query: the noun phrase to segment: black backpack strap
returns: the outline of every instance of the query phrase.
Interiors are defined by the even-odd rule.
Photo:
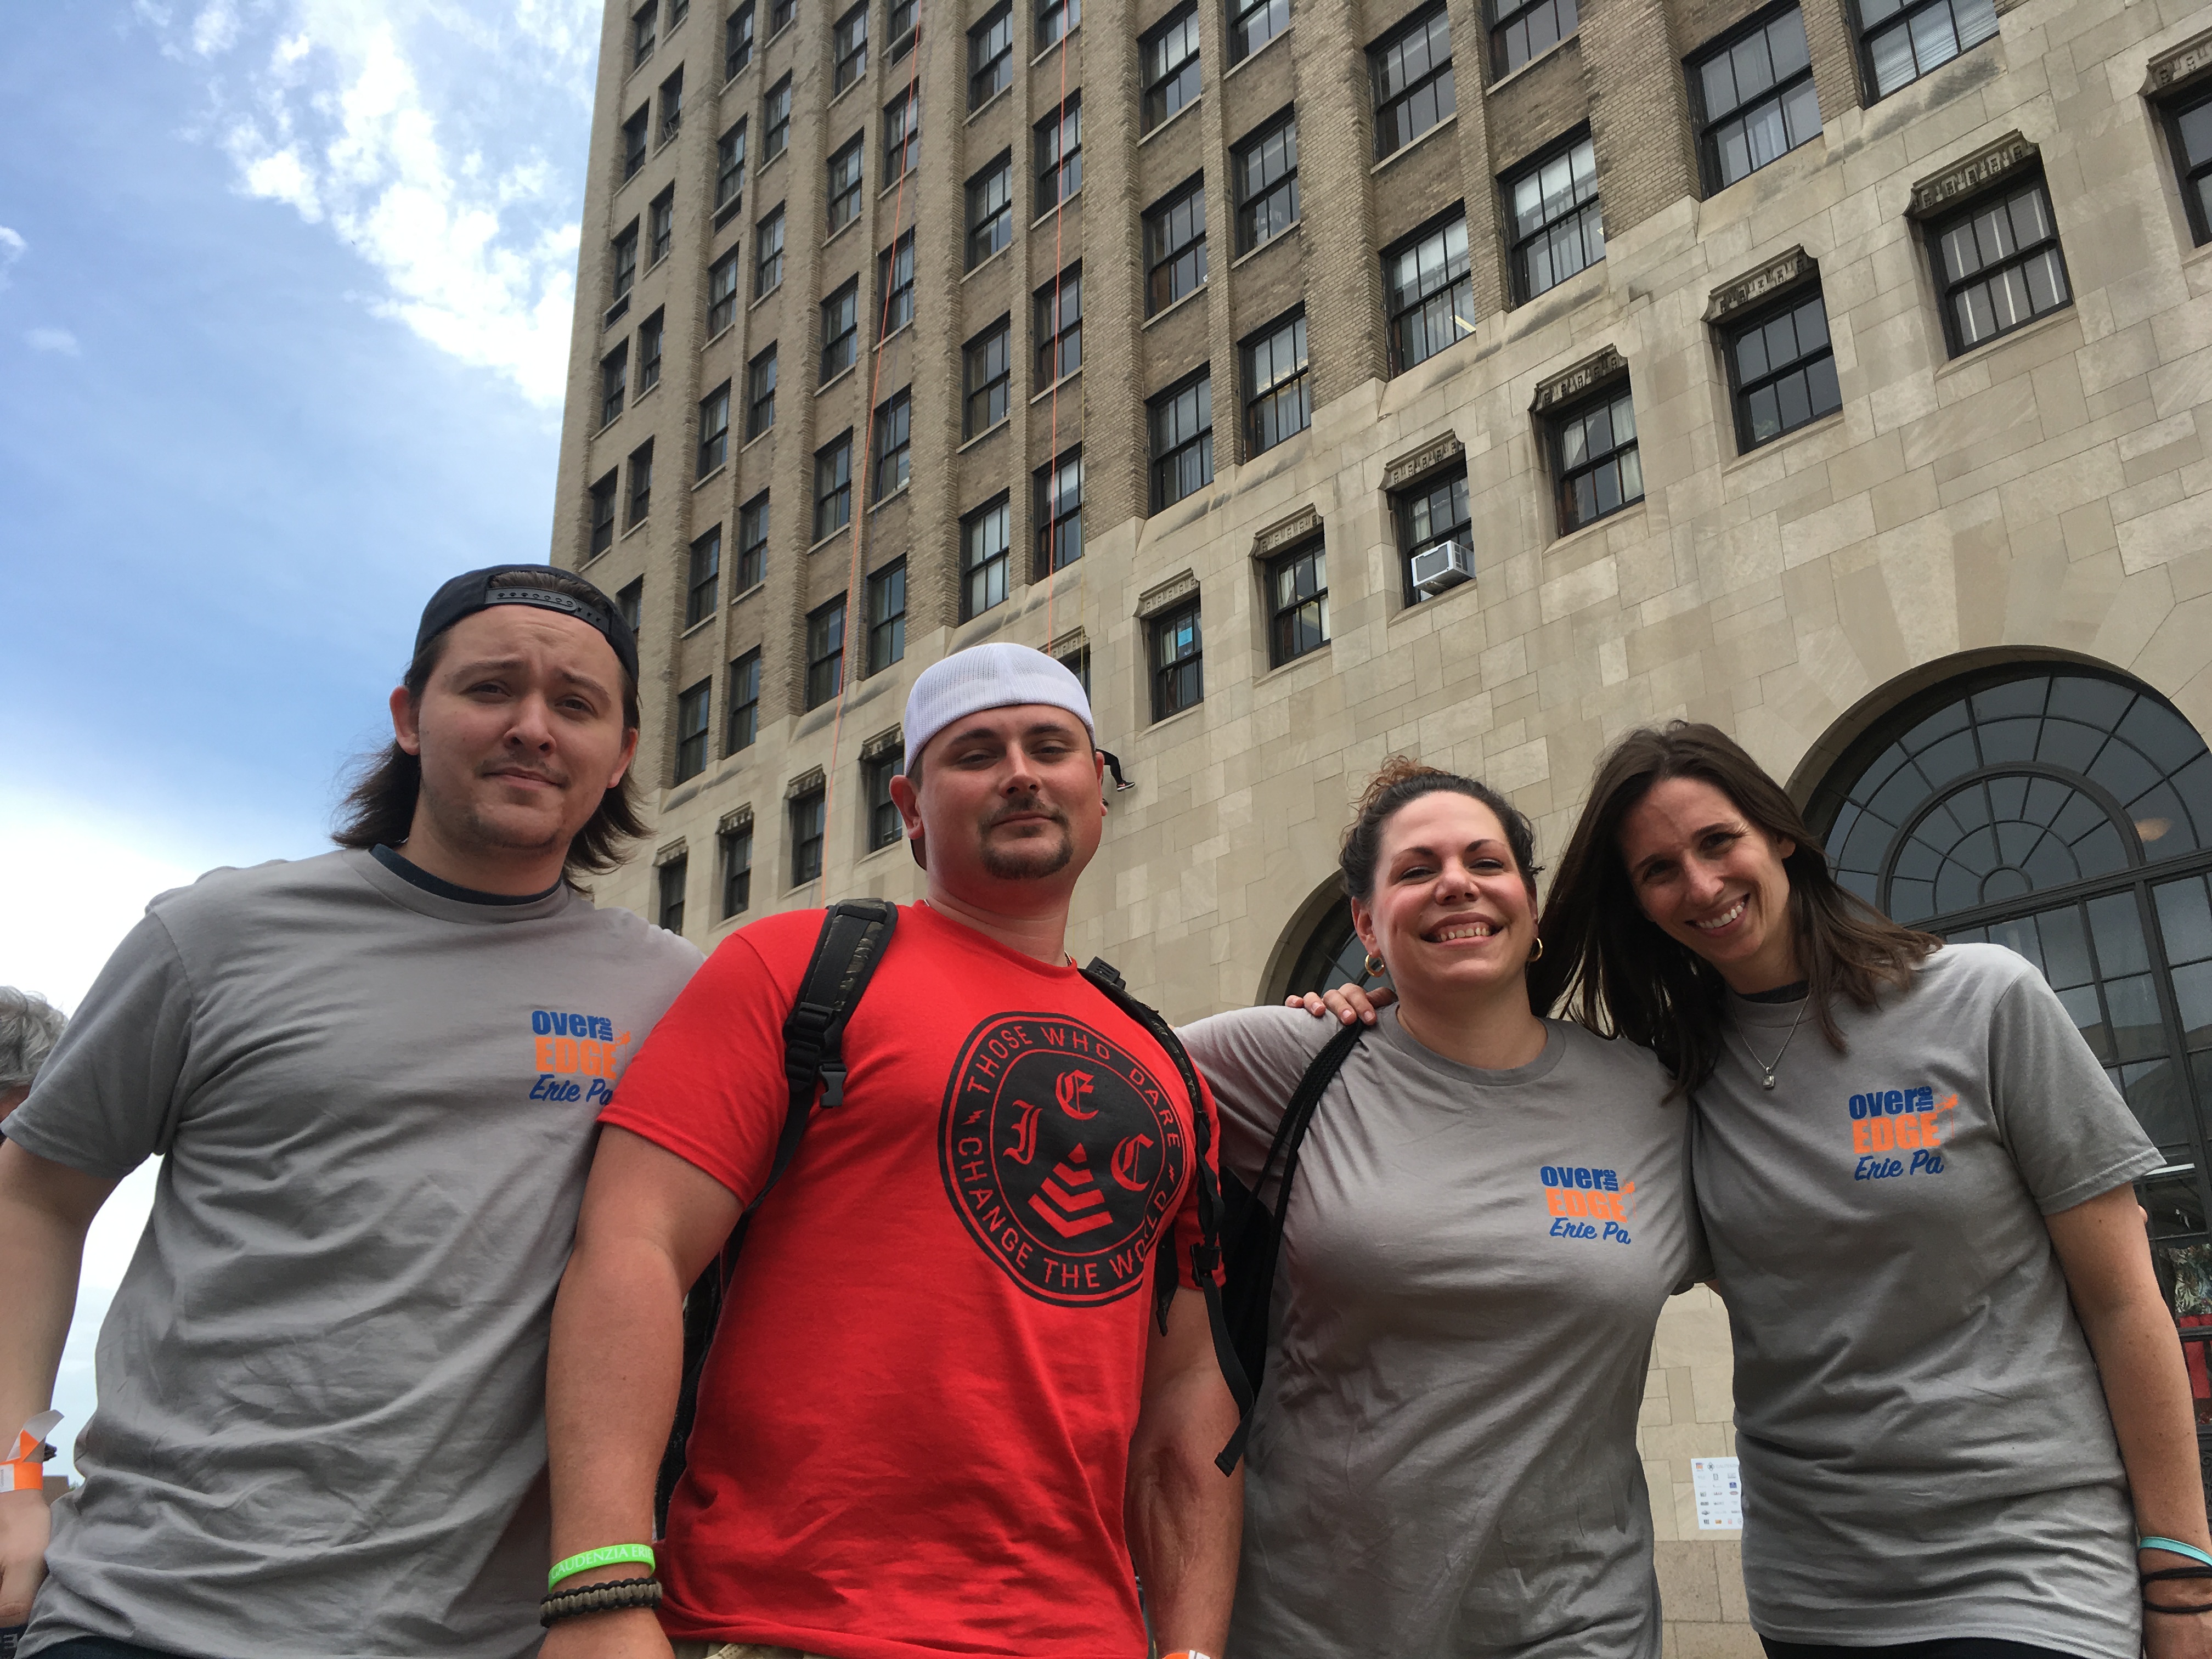
[[[726,1282],[753,1214],[793,1162],[814,1110],[817,1090],[824,1109],[842,1104],[845,1073],[841,1045],[847,1024],[890,940],[897,919],[896,906],[878,898],[842,900],[829,906],[782,1034],[788,1095],[787,1114],[767,1177],[744,1211],[720,1252],[691,1287],[684,1306],[684,1359],[677,1410],[656,1483],[655,1525],[664,1533],[668,1504],[685,1464],[687,1441],[696,1419],[699,1382],[719,1318]]]
[[[1280,1159],[1283,1172],[1273,1211],[1279,1231],[1286,1218],[1304,1140],[1322,1095],[1364,1036],[1365,1028],[1357,1021],[1340,1030],[1314,1057],[1287,1105],[1258,1180],[1263,1187],[1270,1169]]]
[[[1082,971],[1085,977],[1151,1036],[1176,1066],[1188,1094],[1192,1108],[1196,1153],[1194,1176],[1201,1237],[1191,1249],[1192,1275],[1206,1302],[1217,1360],[1239,1411],[1239,1425],[1215,1461],[1225,1475],[1233,1472],[1242,1456],[1249,1422],[1253,1395],[1228,1329],[1217,1273],[1222,1261],[1222,1198],[1210,1158],[1213,1127],[1199,1079],[1184,1048],[1161,1015],[1128,994],[1119,972],[1096,957]],[[1172,1294],[1175,1276],[1163,1273],[1160,1309]],[[1164,1247],[1171,1240],[1175,1223],[1170,1217],[1163,1234]]]

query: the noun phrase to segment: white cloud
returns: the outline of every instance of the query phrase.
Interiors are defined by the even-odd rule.
[[[231,157],[243,193],[283,205],[342,237],[380,279],[367,303],[463,362],[498,372],[540,406],[556,406],[564,392],[572,317],[581,159],[589,117],[601,11],[593,0],[507,0],[499,9],[465,9],[435,0],[282,0],[242,13],[235,0],[208,0],[187,27],[149,0],[137,0],[138,15],[162,34],[165,52],[207,60],[213,118],[204,129]],[[251,68],[226,73],[210,61],[234,47]]]
[[[27,344],[33,350],[76,356],[80,355],[80,345],[76,337],[66,328],[40,326],[27,330],[24,337]]]
[[[9,227],[0,224],[0,291],[4,291],[9,284],[9,270],[27,251],[27,243],[21,234]]]

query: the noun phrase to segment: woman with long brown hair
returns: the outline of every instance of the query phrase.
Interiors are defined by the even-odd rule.
[[[1662,1645],[1650,1512],[1634,1433],[1659,1310],[1703,1267],[1686,1188],[1687,1111],[1649,1053],[1532,1011],[1525,972],[1542,953],[1535,928],[1534,836],[1526,817],[1480,781],[1397,759],[1369,784],[1342,847],[1341,878],[1372,971],[1388,970],[1400,999],[1344,1061],[1312,1117],[1283,1224],[1271,1349],[1249,1440],[1243,1547],[1228,1659],[1290,1659],[1368,1652],[1448,1659],[1656,1659]],[[1285,1007],[1222,1013],[1182,1031],[1220,1108],[1222,1164],[1273,1206],[1280,1182],[1261,1176],[1287,1101],[1333,1029]]]
[[[2204,1659],[2212,1642],[2211,1556],[2185,1372],[2130,1183],[2161,1161],[2037,969],[2002,946],[1943,943],[1893,922],[1840,886],[1793,801],[1739,745],[1714,726],[1682,723],[1628,733],[1603,759],[1543,914],[1547,955],[1530,976],[1533,1003],[1649,1047],[1695,1103],[1692,1164],[1697,1195],[1735,1338],[1737,1436],[1745,1500],[1744,1566],[1753,1624],[1776,1659],[1887,1653],[1927,1659],[2058,1654],[2091,1659]]]

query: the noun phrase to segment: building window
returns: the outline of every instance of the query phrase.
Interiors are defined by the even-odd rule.
[[[765,137],[763,161],[771,161],[781,155],[787,147],[792,113],[793,90],[791,76],[787,74],[767,93],[763,104]]]
[[[2070,289],[2045,183],[2039,178],[1972,204],[1959,214],[1930,225],[1929,234],[1951,355],[1958,356],[2071,303]]]
[[[1033,296],[1033,336],[1037,344],[1034,387],[1040,392],[1081,368],[1082,269],[1079,264],[1062,271],[1055,282],[1040,288]]]
[[[795,20],[797,0],[772,0],[770,16],[770,39],[772,40]]]
[[[624,586],[617,595],[617,605],[627,625],[635,635],[641,632],[644,581],[641,576]]]
[[[738,301],[739,251],[733,248],[709,267],[708,276],[708,308],[707,325],[710,339],[733,324]]]
[[[870,577],[868,588],[869,628],[867,643],[867,672],[872,675],[902,660],[905,652],[906,587],[906,561],[902,557]]]
[[[1512,278],[1516,302],[1527,302],[1601,259],[1605,252],[1592,141],[1586,134],[1576,136],[1506,179],[1505,185],[1513,236]]]
[[[1494,0],[1492,49],[1493,78],[1503,78],[1577,31],[1578,24],[1578,0]]]
[[[1152,459],[1151,471],[1152,511],[1157,512],[1186,497],[1211,481],[1213,476],[1210,381],[1210,369],[1201,369],[1198,374],[1154,398],[1148,405]]]
[[[1230,19],[1228,60],[1233,66],[1286,28],[1290,20],[1289,0],[1230,0]]]
[[[724,465],[727,458],[731,385],[726,381],[701,403],[696,477],[703,478]]]
[[[994,502],[968,515],[962,523],[963,585],[961,620],[968,621],[1003,603],[1008,598],[1010,574],[1010,501],[1003,495]]]
[[[726,210],[734,211],[741,205],[746,155],[747,123],[742,118],[717,141],[717,177],[714,205],[718,216]]]
[[[625,182],[641,170],[647,158],[649,144],[650,103],[641,106],[623,124],[622,127],[623,179]]]
[[[1744,452],[1840,409],[1840,393],[1821,295],[1816,292],[1745,323],[1729,334],[1728,344],[1740,450]]]
[[[875,418],[875,459],[871,499],[878,502],[906,486],[910,477],[911,411],[910,392],[902,389],[877,409]]]
[[[2212,90],[2200,90],[2193,100],[2171,102],[2162,107],[2170,146],[2194,241],[2200,245],[2212,240]]]
[[[1310,384],[1308,374],[1306,319],[1302,311],[1246,341],[1240,347],[1245,389],[1245,434],[1248,455],[1258,455],[1309,427],[1311,417]]]
[[[1632,398],[1625,383],[1549,420],[1558,497],[1559,534],[1565,534],[1643,499],[1644,490]]]
[[[1151,621],[1148,628],[1152,672],[1152,718],[1155,723],[1196,705],[1203,699],[1202,643],[1199,601],[1194,598]]]
[[[659,90],[660,118],[659,130],[659,142],[663,144],[672,142],[680,129],[682,110],[683,74],[680,68],[663,83]]]
[[[917,91],[909,88],[884,106],[883,131],[884,159],[882,179],[886,186],[900,179],[919,161],[920,99]]]
[[[1474,332],[1476,326],[1464,209],[1454,209],[1448,219],[1426,228],[1385,253],[1383,263],[1392,373],[1403,373]]]
[[[755,28],[755,7],[751,0],[729,15],[725,27],[725,80],[732,78],[750,63],[753,52]]]
[[[769,535],[769,494],[764,491],[739,507],[736,591],[740,596],[764,581]]]
[[[667,26],[672,31],[688,16],[690,0],[668,0],[667,11]]]
[[[1011,152],[1005,152],[969,180],[966,187],[967,225],[967,268],[971,270],[1010,245],[1012,220]]]
[[[858,217],[862,193],[864,138],[857,134],[848,143],[830,157],[827,164],[828,228],[832,234]]]
[[[848,525],[851,518],[851,491],[852,435],[849,429],[816,453],[814,538],[817,542]]]
[[[872,852],[896,845],[902,837],[903,821],[890,793],[890,781],[898,772],[902,758],[898,751],[894,750],[863,761],[863,786],[866,800],[867,850]]]
[[[1701,163],[1708,191],[1729,185],[1820,133],[1821,125],[1802,13],[1795,6],[1711,48],[1691,64],[1690,82],[1699,118]]]
[[[718,851],[721,871],[721,916],[726,919],[740,915],[749,908],[750,866],[752,856],[752,832],[749,821],[720,832]]]
[[[1039,53],[1048,49],[1080,24],[1080,0],[1041,0],[1036,13],[1036,39]]]
[[[882,339],[912,323],[915,314],[915,244],[913,230],[907,231],[878,256],[878,291],[884,297],[878,337]]]
[[[762,298],[780,286],[783,275],[785,234],[785,210],[781,204],[757,225],[755,299]]]
[[[618,469],[610,472],[591,487],[591,522],[588,552],[594,556],[611,547],[615,538],[619,472]]]
[[[1858,0],[1863,65],[1877,99],[1887,96],[1998,33],[1994,0]]]
[[[793,856],[792,886],[803,886],[822,876],[826,817],[826,792],[818,787],[793,799],[790,804]]]
[[[1370,49],[1369,58],[1375,113],[1375,149],[1377,159],[1392,155],[1455,112],[1455,93],[1451,62],[1449,18],[1440,5],[1410,20],[1390,37]]]
[[[1041,216],[1080,189],[1082,180],[1080,91],[1070,94],[1059,110],[1036,125],[1034,132],[1037,181],[1035,210]]]
[[[854,277],[822,304],[823,344],[820,375],[823,385],[854,366],[857,360],[858,325],[858,279]]]
[[[1061,654],[1056,659],[1075,676],[1087,697],[1091,695],[1091,650],[1087,642]]]
[[[1206,278],[1206,213],[1203,177],[1193,180],[1150,210],[1145,216],[1146,255],[1147,270],[1146,314],[1156,314],[1196,289]]]
[[[655,198],[648,209],[649,246],[647,264],[649,268],[667,258],[672,249],[674,219],[673,186]]]
[[[981,335],[969,342],[963,349],[963,440],[975,438],[1007,419],[1010,410],[1011,365],[1010,319],[1003,317]]]
[[[712,679],[703,680],[678,696],[675,781],[679,784],[704,771],[708,757],[708,739],[710,723]]]
[[[1237,215],[1237,244],[1239,253],[1252,251],[1297,223],[1299,217],[1297,124],[1294,112],[1285,111],[1280,118],[1237,146],[1233,154],[1233,173]]]
[[[685,891],[688,878],[688,860],[680,856],[658,866],[657,873],[658,919],[660,928],[680,935],[684,927]]]
[[[888,33],[890,40],[890,58],[896,63],[913,46],[920,0],[890,0],[888,8]]]
[[[731,665],[725,754],[734,754],[757,743],[758,736],[763,665],[763,653],[757,647],[744,653]]]
[[[1011,3],[1000,5],[969,31],[969,110],[972,112],[1012,86],[1012,46]]]
[[[846,599],[841,595],[809,615],[806,629],[805,704],[810,710],[839,696],[842,683]]]
[[[629,457],[629,483],[628,526],[633,528],[645,520],[649,514],[653,470],[653,443],[649,441]]]
[[[626,341],[602,360],[600,383],[600,416],[602,427],[608,424],[619,416],[623,407],[627,385],[629,346]]]
[[[833,93],[841,92],[855,82],[866,70],[867,52],[867,27],[870,0],[864,0],[836,21],[833,31]]]
[[[612,292],[614,300],[619,301],[629,294],[636,275],[639,233],[638,225],[634,222],[612,242]]]
[[[1270,623],[1270,662],[1279,667],[1318,648],[1329,639],[1325,550],[1318,537],[1269,561],[1264,569]]]
[[[1139,45],[1143,89],[1141,131],[1150,131],[1198,98],[1201,91],[1199,15],[1194,3],[1180,9],[1142,37]]]
[[[751,360],[748,370],[748,399],[745,433],[748,442],[772,428],[775,415],[775,394],[778,373],[776,345],[773,343],[764,351]]]
[[[648,0],[648,3],[633,15],[631,30],[632,68],[642,64],[651,55],[656,45],[656,29],[659,0]]]
[[[641,396],[657,386],[660,377],[664,331],[664,313],[658,310],[640,325],[637,335],[640,359],[637,380],[637,394]]]
[[[690,550],[685,616],[685,627],[693,626],[712,616],[717,608],[722,536],[719,524],[693,542]]]
[[[1075,562],[1083,556],[1082,504],[1083,473],[1081,450],[1078,447],[1033,474],[1033,520],[1036,542],[1035,568],[1040,578]]]
[[[1447,474],[1432,475],[1391,497],[1391,503],[1398,535],[1405,604],[1412,605],[1431,597],[1414,588],[1411,566],[1414,555],[1443,542],[1455,542],[1472,550],[1471,516],[1466,469],[1462,462]]]

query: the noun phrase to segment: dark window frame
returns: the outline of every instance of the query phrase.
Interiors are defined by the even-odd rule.
[[[968,179],[964,194],[966,207],[966,270],[972,270],[1011,246],[1013,222],[1013,201],[1012,153],[1009,148]]]
[[[635,396],[640,397],[660,384],[665,329],[665,308],[657,308],[655,312],[642,320],[638,328],[639,358]]]
[[[1993,0],[1887,0],[1886,8],[1869,22],[1868,0],[1853,0],[1850,19],[1863,82],[1865,105],[1870,106],[1998,36],[1997,18]],[[1918,24],[1922,17],[1932,18],[1940,12],[1949,33],[1952,51],[1922,64]],[[1882,83],[1883,60],[1878,53],[1878,43],[1893,37],[1901,40],[1914,72],[1885,88]],[[1986,29],[1972,41],[1964,40],[1960,23],[1962,9],[1972,27]]]
[[[1033,580],[1041,580],[1083,556],[1083,495],[1085,484],[1082,447],[1079,443],[1032,472]],[[1071,471],[1073,476],[1073,498],[1071,510],[1066,478]]]
[[[1820,135],[1823,129],[1799,0],[1786,0],[1759,12],[1706,45],[1686,61],[1685,69],[1705,191],[1708,196],[1747,177]],[[1770,106],[1782,131],[1784,146],[1763,161],[1753,160],[1753,122]],[[1803,63],[1786,74],[1778,73],[1775,61],[1776,32],[1795,24],[1796,46],[1803,48]],[[1753,56],[1764,59],[1768,82],[1747,98],[1741,94],[1743,71]],[[1736,102],[1716,108],[1711,98],[1715,69],[1725,63]],[[1747,163],[1732,174],[1727,129],[1741,127]],[[1810,108],[1810,129],[1803,130],[1800,115]],[[1746,52],[1753,41],[1759,42],[1757,54]]]
[[[1330,641],[1328,601],[1328,593],[1325,536],[1319,532],[1267,559],[1261,568],[1264,608],[1267,617],[1270,668],[1279,668],[1317,651]],[[1300,578],[1310,574],[1316,580],[1303,583]]]
[[[1576,33],[1579,27],[1579,0],[1515,0],[1510,5],[1504,0],[1490,0],[1490,32],[1492,83],[1507,77]]]
[[[843,687],[847,598],[842,593],[808,613],[805,632],[805,708],[809,711],[837,697]]]
[[[1457,204],[1382,251],[1382,288],[1389,368],[1393,375],[1404,374],[1475,332],[1474,289],[1465,204]],[[1397,276],[1410,257],[1416,285],[1410,291],[1400,286]],[[1435,243],[1433,265],[1425,258]]]
[[[722,920],[728,920],[749,909],[753,844],[753,828],[748,820],[717,832],[717,854],[720,869],[720,894]]]
[[[1036,343],[1032,389],[1042,392],[1080,369],[1082,338],[1082,265],[1079,261],[1062,270],[1053,281],[1042,285],[1032,295],[1033,325],[1032,337]]]
[[[1140,133],[1149,133],[1202,97],[1202,44],[1198,6],[1194,0],[1171,13],[1139,38],[1139,55],[1141,85]]]
[[[915,232],[910,227],[887,248],[879,251],[878,258],[878,290],[884,300],[878,318],[878,341],[884,339],[913,323],[915,313]]]
[[[866,135],[859,132],[830,156],[825,162],[826,214],[828,234],[833,235],[860,218],[864,189]],[[841,181],[839,173],[840,167],[849,167],[849,177]]]
[[[866,808],[865,818],[866,853],[873,853],[897,845],[903,838],[903,821],[888,788],[892,777],[899,775],[903,756],[895,750],[866,758],[862,763],[862,787]]]
[[[749,65],[753,55],[755,27],[755,0],[746,0],[744,3],[733,9],[725,20],[724,46],[724,63],[726,84]]]
[[[648,205],[649,247],[647,267],[649,270],[668,258],[672,252],[674,234],[674,187],[671,185],[658,195]]]
[[[1148,467],[1151,512],[1157,514],[1206,488],[1214,477],[1210,365],[1201,366],[1147,401]],[[1178,436],[1173,444],[1163,447],[1163,418],[1179,410],[1184,398],[1195,392],[1191,432]],[[1183,458],[1193,455],[1196,457],[1196,473],[1184,488]],[[1176,492],[1167,493],[1171,474]]]
[[[1012,0],[1004,0],[969,30],[967,110],[972,113],[1012,86]]]
[[[640,576],[621,588],[616,595],[617,608],[635,635],[641,634],[644,578]]]
[[[1289,0],[1229,0],[1227,62],[1231,67],[1241,62],[1291,27],[1291,11]]]
[[[857,276],[849,279],[821,302],[822,352],[818,383],[824,385],[857,365],[860,328],[859,281]]]
[[[589,488],[591,514],[588,524],[587,557],[594,557],[609,549],[616,539],[620,501],[620,469],[617,465]]]
[[[1817,285],[1799,285],[1770,303],[1727,321],[1721,330],[1739,453],[1745,454],[1840,410],[1841,400],[1822,292]],[[1771,392],[1775,419],[1773,430],[1759,435],[1759,397]],[[1803,349],[1805,313],[1818,310],[1820,339],[1811,349]],[[1797,354],[1777,364],[1773,350],[1784,337],[1778,325],[1786,325],[1790,343]],[[1793,417],[1790,384],[1794,378],[1802,385],[1804,412]],[[1757,369],[1748,374],[1753,348],[1758,351]]]
[[[911,475],[911,387],[902,388],[876,408],[874,422],[875,439],[871,478],[871,501],[880,502],[907,487]]]
[[[739,507],[738,520],[738,552],[733,602],[763,584],[765,580],[769,526],[769,492],[765,489]]]
[[[1413,555],[1443,540],[1465,540],[1471,555],[1474,546],[1471,494],[1466,462],[1462,456],[1389,492],[1389,500],[1398,548],[1402,602],[1407,608],[1440,596],[1421,593],[1413,585],[1412,568]],[[1439,518],[1436,507],[1440,499],[1449,518]]]
[[[1157,724],[1197,706],[1204,701],[1202,610],[1200,595],[1194,593],[1188,599],[1146,619],[1146,630],[1149,663],[1151,723]]]
[[[656,149],[672,142],[680,130],[682,118],[684,76],[680,64],[678,70],[661,83],[659,92],[660,114],[657,127]]]
[[[1948,356],[1956,359],[2075,305],[2075,298],[2046,179],[2039,167],[2023,167],[2007,173],[1990,188],[1924,224],[1923,234]],[[2011,272],[2030,273],[2042,263],[2046,279],[2056,270],[2056,297],[2047,305],[2039,301],[2033,275],[2022,275],[2020,284],[2031,306],[2027,314],[1969,339],[1958,316],[1958,301],[1971,290],[1982,289],[1994,295],[1994,283]],[[2020,219],[2015,206],[2033,197],[2049,228],[2032,243],[2019,243]],[[1956,235],[1972,230],[1978,256],[1984,261],[1960,276],[1948,272]],[[1994,224],[2001,234],[2015,239],[2012,248],[1988,259],[1982,252],[1983,229]]]
[[[1233,147],[1231,153],[1231,185],[1236,213],[1235,245],[1240,257],[1288,232],[1300,222],[1297,112],[1294,106],[1284,109]],[[1282,162],[1279,171],[1267,172],[1268,151],[1273,145]]]
[[[653,477],[653,441],[649,439],[629,455],[627,465],[629,470],[628,514],[625,530],[634,529],[649,517]]]
[[[763,94],[764,154],[763,159],[763,166],[782,155],[788,148],[793,108],[793,76],[788,72]]]
[[[1012,589],[1012,531],[1010,492],[1003,492],[962,517],[960,530],[960,621],[968,622],[1007,602]],[[994,543],[989,532],[995,525],[998,534]]]
[[[1310,428],[1312,416],[1311,384],[1305,307],[1301,305],[1239,341],[1237,353],[1243,398],[1243,435],[1247,459],[1269,451]],[[1278,373],[1273,357],[1288,334],[1287,349],[1295,355],[1295,368]],[[1259,354],[1268,353],[1264,365]]]
[[[1144,255],[1146,262],[1146,315],[1157,316],[1203,287],[1208,279],[1205,177],[1201,172],[1187,179],[1160,198],[1143,216]]]
[[[1081,88],[1077,88],[1054,110],[1033,125],[1036,191],[1032,204],[1032,219],[1045,216],[1080,191],[1082,183]],[[1071,124],[1074,133],[1072,145],[1067,140]]]
[[[702,480],[727,462],[732,383],[726,380],[701,401],[696,477]]]
[[[861,0],[833,23],[831,46],[833,66],[833,96],[855,83],[866,71],[869,15],[872,0]]]
[[[757,223],[754,257],[755,270],[753,298],[757,301],[778,289],[783,282],[787,222],[784,204],[780,204]]]
[[[1622,376],[1544,416],[1547,453],[1553,479],[1557,537],[1565,537],[1632,507],[1645,499],[1632,385]],[[1591,446],[1597,429],[1592,422],[1602,413],[1609,447],[1601,451]],[[1587,511],[1577,498],[1577,488],[1587,479],[1590,484],[1590,499]],[[1620,412],[1627,410],[1628,434],[1624,441],[1620,431]],[[1616,498],[1606,506],[1608,469]]]
[[[1081,0],[1039,0],[1034,13],[1035,55],[1041,56],[1079,26],[1081,20]]]
[[[1501,176],[1510,249],[1510,275],[1514,305],[1526,304],[1602,261],[1605,256],[1601,190],[1595,164],[1594,143],[1587,126],[1569,131]],[[1583,261],[1571,270],[1551,276],[1542,287],[1536,287],[1530,258],[1540,242],[1548,254],[1562,244],[1557,240],[1571,223]],[[1562,210],[1553,214],[1544,194],[1544,170],[1562,160],[1567,165],[1571,195]],[[1544,216],[1533,229],[1524,232],[1514,201],[1520,185],[1528,180],[1536,181],[1536,210]],[[1583,195],[1575,164],[1583,149],[1589,151],[1589,191]],[[1591,251],[1591,225],[1595,224],[1595,252]]]
[[[631,14],[631,69],[641,66],[652,57],[657,44],[659,0],[647,0],[647,3]]]
[[[2212,244],[2212,81],[2201,81],[2158,101],[2157,109],[2182,198],[2185,214],[2195,246]],[[2206,148],[2202,160],[2192,161],[2184,121],[2204,110]]]
[[[868,627],[866,672],[872,676],[903,660],[906,647],[905,631],[907,614],[907,559],[902,556],[871,574],[868,579]]]
[[[963,379],[963,442],[974,440],[1006,422],[1012,413],[1012,345],[1010,313],[1006,313],[963,343],[962,353]]]
[[[626,340],[617,343],[613,350],[605,355],[600,361],[599,424],[603,428],[617,418],[627,404],[629,343]]]
[[[719,523],[693,540],[688,551],[685,617],[686,629],[713,617],[719,609],[720,576],[721,561],[722,528]]]
[[[795,21],[797,0],[772,0],[770,15],[770,30],[769,38],[772,41]]]
[[[628,226],[612,240],[612,299],[619,302],[630,294],[636,278],[640,228],[638,221],[633,219]]]
[[[820,878],[823,872],[826,824],[826,790],[818,787],[793,797],[787,805],[792,839],[791,887],[796,890]]]
[[[882,113],[883,127],[881,187],[887,188],[920,163],[919,136],[921,105],[918,88],[909,88],[903,89],[884,106]]]
[[[1406,148],[1456,113],[1456,100],[1449,15],[1442,0],[1437,0],[1395,24],[1391,33],[1370,46],[1367,52],[1374,125],[1374,160],[1382,161]],[[1439,27],[1442,31],[1442,58],[1437,56]]]
[[[704,772],[707,764],[708,735],[711,730],[713,680],[710,677],[687,689],[678,696],[675,733],[673,782],[679,785]]]
[[[813,544],[847,529],[852,522],[853,468],[853,433],[850,428],[815,451]]]
[[[738,302],[740,250],[734,246],[708,267],[707,337],[712,340],[734,324]]]
[[[734,755],[758,742],[763,659],[763,649],[756,646],[731,661],[725,732],[725,757]]]
[[[688,884],[688,856],[680,855],[656,866],[657,924],[665,930],[681,936],[685,916],[685,898]]]
[[[622,179],[625,183],[641,170],[650,153],[651,124],[651,104],[649,100],[622,124]]]
[[[717,139],[717,167],[714,210],[717,224],[742,210],[749,125],[748,118],[741,117]]]
[[[777,343],[771,342],[766,349],[749,361],[747,368],[748,392],[745,431],[748,444],[771,429],[775,424],[777,381],[779,377]]]

